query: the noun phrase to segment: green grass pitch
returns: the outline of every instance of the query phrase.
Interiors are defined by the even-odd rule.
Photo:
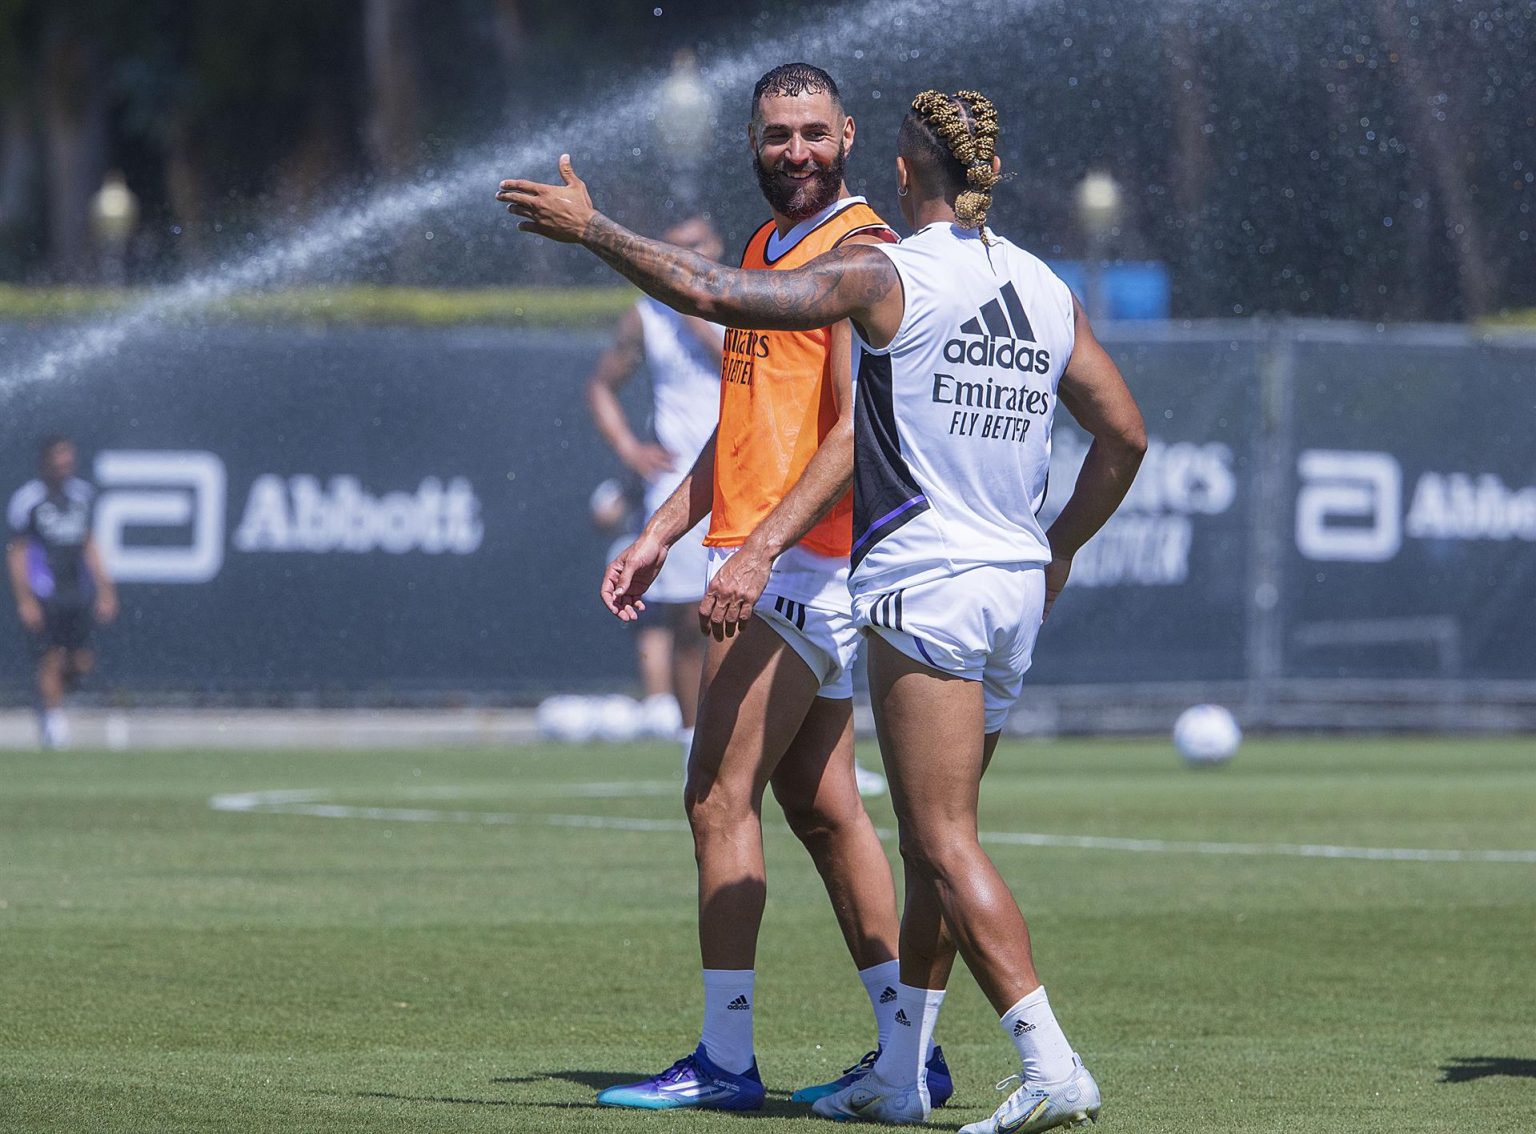
[[[593,1107],[594,1089],[658,1070],[693,1047],[699,1015],[691,846],[680,820],[677,756],[672,746],[532,747],[496,752],[0,754],[0,1131],[758,1131],[787,1134],[831,1129],[787,1100],[793,1087],[831,1077],[872,1044],[869,1010],[808,860],[774,815],[767,821],[771,895],[759,953],[758,1052],[770,1099],[760,1116],[631,1113]],[[1251,741],[1227,769],[1187,771],[1160,741],[1005,744],[983,791],[983,831],[1146,840],[1140,847],[991,845],[1033,926],[1038,964],[1066,1030],[1104,1087],[1103,1134],[1536,1131],[1536,745],[1529,738]],[[991,1112],[1013,1054],[967,973],[959,970],[939,1028],[958,1088],[932,1125],[948,1131]],[[1459,861],[1303,857],[1285,848],[1300,845],[1471,851]],[[239,799],[211,808],[215,795],[294,792]],[[888,803],[874,802],[876,822],[891,826]]]

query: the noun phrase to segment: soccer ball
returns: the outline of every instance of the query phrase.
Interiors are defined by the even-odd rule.
[[[597,722],[588,702],[588,698],[572,695],[556,695],[541,702],[536,711],[536,722],[541,736],[567,743],[579,743],[591,739],[596,730]]]
[[[634,740],[641,729],[642,721],[640,704],[630,697],[619,693],[591,698],[588,703],[595,722],[595,730],[597,738],[612,743],[621,743]]]
[[[1211,704],[1199,704],[1187,709],[1178,717],[1173,730],[1174,745],[1186,762],[1193,766],[1206,766],[1226,763],[1236,752],[1242,740],[1241,730],[1230,712],[1222,706]]]
[[[651,737],[669,739],[675,738],[682,727],[681,709],[676,698],[670,693],[660,693],[648,697],[639,703],[638,716],[640,734]]]

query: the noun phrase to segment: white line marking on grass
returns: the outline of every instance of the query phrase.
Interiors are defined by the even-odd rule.
[[[1186,854],[1253,857],[1292,857],[1405,862],[1468,862],[1536,864],[1536,850],[1397,848],[1356,847],[1321,844],[1250,843],[1141,839],[1020,832],[981,832],[982,843],[1064,849],[1101,850],[1148,854]],[[357,806],[324,802],[330,792],[310,790],[279,790],[218,795],[208,801],[215,811],[305,815],[325,818],[502,826],[530,826],[687,834],[690,826],[683,820],[564,814],[520,814],[489,811]],[[609,797],[622,784],[607,783],[599,785],[574,785],[570,794]],[[882,839],[894,839],[895,831],[876,829]],[[433,794],[447,794],[448,789],[439,789]],[[653,794],[643,789],[635,794]]]
[[[1536,863],[1536,850],[1474,850],[1358,847],[1317,844],[1260,844],[1174,841],[1166,840],[1003,832],[981,832],[981,842],[995,844],[1121,851],[1135,853],[1183,853],[1213,855],[1267,857],[1307,857],[1385,861]]]

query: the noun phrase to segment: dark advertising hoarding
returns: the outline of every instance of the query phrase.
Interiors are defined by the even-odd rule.
[[[31,476],[37,436],[60,429],[80,440],[83,473],[99,484],[95,532],[121,583],[123,619],[104,636],[102,687],[125,693],[331,699],[469,695],[524,697],[559,689],[619,687],[633,680],[632,634],[600,609],[595,590],[610,541],[588,522],[589,492],[618,469],[588,421],[581,385],[607,337],[589,332],[257,329],[223,326],[138,339],[85,371],[10,394],[0,424],[0,468],[7,492]],[[1485,342],[1471,332],[1385,332],[1309,325],[1111,328],[1105,335],[1145,410],[1151,447],[1134,491],[1111,525],[1079,554],[1071,586],[1042,636],[1031,681],[1035,685],[1353,678],[1536,679],[1536,346]],[[1046,519],[1065,499],[1088,442],[1059,414]],[[15,643],[3,683],[13,701],[26,697],[29,669],[11,603],[2,604],[0,630]],[[628,392],[642,417],[644,382]]]

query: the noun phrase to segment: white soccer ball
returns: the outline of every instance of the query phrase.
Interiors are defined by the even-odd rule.
[[[625,742],[635,740],[644,722],[639,703],[627,695],[615,694],[590,698],[589,706],[595,721],[597,738],[611,742]]]
[[[675,738],[682,726],[682,714],[677,699],[669,693],[651,695],[639,703],[640,729],[643,735],[663,739]]]
[[[578,743],[591,739],[596,729],[595,713],[589,708],[589,698],[572,695],[555,695],[541,702],[536,711],[536,723],[541,735],[547,738],[568,743]]]
[[[1215,704],[1198,704],[1187,709],[1178,717],[1173,730],[1173,743],[1187,764],[1202,766],[1221,764],[1231,759],[1238,749],[1242,739],[1241,730],[1231,713],[1223,707]]]

